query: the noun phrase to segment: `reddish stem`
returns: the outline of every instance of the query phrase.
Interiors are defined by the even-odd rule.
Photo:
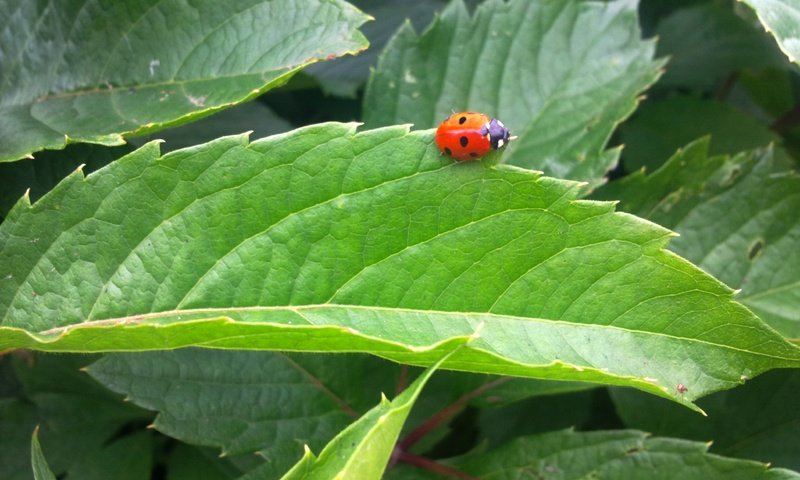
[[[503,377],[478,387],[472,391],[465,394],[453,403],[439,411],[432,416],[403,439],[398,445],[400,452],[406,452],[415,444],[427,434],[453,417],[471,400],[479,396],[489,389],[494,388],[510,380],[510,377]]]
[[[408,384],[408,370],[409,370],[407,365],[401,365],[400,375],[399,376],[396,387],[396,395],[401,394],[406,388]]]
[[[397,461],[411,465],[436,473],[453,478],[457,478],[467,480],[481,480],[478,478],[456,469],[426,458],[408,453],[409,452],[399,452],[396,457]]]

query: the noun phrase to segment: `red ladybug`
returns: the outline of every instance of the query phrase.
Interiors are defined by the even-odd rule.
[[[490,118],[485,114],[473,112],[460,112],[451,115],[441,123],[437,129],[435,138],[438,148],[445,154],[457,160],[476,160],[488,154],[492,149],[497,150],[504,147],[508,142],[517,137],[511,137],[509,131],[502,122],[494,118]]]

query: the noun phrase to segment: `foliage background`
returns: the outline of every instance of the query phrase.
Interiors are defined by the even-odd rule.
[[[131,2],[128,12],[91,2],[66,2],[64,7],[20,0],[1,7],[0,198],[1,347],[9,350],[0,359],[0,478],[70,478],[375,478],[391,456],[387,478],[513,478],[525,474],[548,478],[799,477],[800,415],[797,401],[800,327],[800,181],[795,173],[800,145],[795,31],[800,10],[789,1],[571,2],[351,1],[374,21],[343,2],[240,1],[222,9],[203,1],[187,12],[173,3]],[[293,258],[329,259],[340,270],[353,260],[340,245],[356,242],[377,264],[393,258],[394,225],[406,222],[424,235],[465,228],[462,234],[330,292],[302,268],[253,302],[245,294],[261,275],[258,247],[231,261],[230,291],[209,285],[173,304],[150,292],[192,278],[206,251],[217,262],[222,240],[249,235],[239,212],[259,212],[283,205],[296,226],[286,232]],[[456,170],[431,147],[431,130],[451,110],[481,110],[503,119],[520,138],[500,155]],[[149,221],[160,224],[172,207],[170,192],[185,181],[233,195],[152,241],[164,251],[124,243]],[[568,237],[579,253],[535,276],[525,293],[500,301],[511,274],[548,244],[558,252]],[[89,310],[80,305],[93,283],[88,264],[104,269],[108,239],[121,239],[114,252],[146,265],[123,270]],[[329,188],[347,188],[347,180],[376,192],[316,216],[301,216]],[[671,298],[629,318],[622,337],[605,321],[647,289]],[[571,238],[544,216],[495,217],[538,201],[567,220]],[[279,148],[291,174],[263,177],[257,157]],[[660,227],[580,199],[621,201],[616,208],[680,233],[676,239]],[[59,272],[58,278],[41,273],[14,284],[30,260]],[[443,369],[401,393],[427,367],[449,353]],[[665,246],[736,290],[735,304],[728,289],[661,248]],[[88,319],[98,324],[49,337],[41,333]],[[75,233],[65,226],[95,216],[108,223]],[[155,312],[152,330],[127,328],[127,321]],[[346,124],[294,129],[328,121],[365,123],[358,135]],[[214,242],[179,249],[200,231]],[[187,317],[184,306],[226,309]],[[398,273],[410,264],[421,267],[407,284]],[[108,203],[134,224],[101,214]],[[248,318],[241,306],[276,306]],[[295,315],[320,327],[312,333],[297,326]],[[623,275],[641,257],[659,260]],[[294,308],[308,303],[369,308]],[[140,351],[189,345],[227,348]],[[551,303],[530,300],[547,287]],[[412,135],[403,127],[369,129],[413,122]],[[106,48],[122,28],[125,41]],[[402,183],[410,171],[425,180]],[[531,330],[512,330],[524,317]],[[437,204],[450,216],[434,219]],[[400,178],[397,189],[379,190]]]

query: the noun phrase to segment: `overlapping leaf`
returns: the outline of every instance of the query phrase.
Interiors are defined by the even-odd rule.
[[[788,470],[772,469],[761,463],[722,457],[707,453],[708,444],[661,437],[650,437],[642,432],[630,430],[586,432],[560,431],[534,436],[522,437],[494,450],[486,452],[478,451],[453,460],[448,463],[477,478],[505,479],[530,478],[588,479],[595,478],[634,479],[676,479],[718,480],[738,479],[793,480],[800,479],[800,474]],[[394,475],[388,475],[388,479],[411,478],[411,472],[406,469]],[[417,471],[413,478],[431,480],[439,477]]]
[[[780,143],[780,137],[762,123],[733,106],[718,101],[688,96],[674,96],[644,104],[637,114],[621,127],[622,140],[625,145],[623,156],[625,168],[631,172],[644,166],[650,172],[654,171],[673,155],[678,149],[703,136],[710,135],[712,140],[709,153],[713,155],[724,154],[735,154],[745,150],[768,146],[771,143]]]
[[[786,171],[774,158],[771,150],[741,154],[734,157],[708,157],[708,140],[701,140],[680,151],[659,170],[648,176],[635,174],[602,192],[603,198],[621,198],[623,208],[676,230],[682,236],[670,243],[670,248],[718,277],[727,284],[742,289],[737,298],[774,327],[789,337],[800,337],[800,256],[795,254],[800,240],[800,178],[795,171]]]
[[[399,435],[404,423],[427,381],[444,360],[444,357],[424,372],[407,388],[391,402],[383,396],[381,402],[334,438],[316,458],[306,447],[306,455],[281,480],[301,480],[376,479],[381,477],[392,454]],[[451,340],[450,353],[470,339],[465,338]]]
[[[770,32],[776,39],[780,48],[793,63],[800,63],[800,32],[797,27],[800,22],[800,1],[796,0],[740,0],[755,9],[759,19],[766,30]]]
[[[429,365],[441,356],[444,340],[479,333],[479,338],[447,360],[446,369],[628,385],[685,402],[772,368],[800,365],[800,352],[731,298],[731,290],[663,248],[672,233],[635,217],[613,212],[613,204],[576,200],[581,185],[514,168],[460,163],[441,157],[432,142],[433,131],[410,132],[401,126],[356,133],[352,124],[322,124],[249,143],[244,136],[232,137],[160,157],[153,143],[85,178],[78,172],[33,205],[21,200],[0,228],[0,348],[30,348],[65,351],[110,351],[160,349],[194,345],[223,348],[367,352],[405,363]]]
[[[85,142],[116,145],[124,142],[123,136],[145,133],[189,120],[248,99],[287,81],[295,72],[318,60],[363,50],[367,42],[357,28],[369,18],[342,0],[239,0],[223,2],[205,0],[189,3],[173,0],[141,0],[108,4],[94,0],[70,2],[14,0],[0,3],[0,28],[4,33],[0,53],[3,69],[0,81],[0,161],[12,161],[43,149],[63,148],[67,142]]]
[[[284,353],[217,351],[183,349],[179,351],[108,355],[87,369],[92,376],[110,389],[123,394],[135,404],[160,412],[152,426],[165,434],[189,443],[221,448],[225,456],[257,452],[266,460],[270,471],[282,474],[299,458],[304,444],[318,451],[362,412],[369,409],[382,392],[391,392],[394,388],[393,375],[387,375],[386,364],[370,357],[289,355]]]
[[[726,5],[701,3],[690,7],[679,9],[659,23],[657,33],[659,40],[657,54],[670,57],[665,74],[658,85],[710,89],[725,75],[748,68],[770,67],[783,69],[790,65],[775,47],[772,39],[755,25],[740,17]]]
[[[729,391],[715,393],[697,402],[708,413],[707,417],[701,418],[676,404],[631,390],[613,389],[611,393],[619,415],[627,427],[645,430],[654,434],[701,441],[712,441],[711,452],[723,455],[758,460],[775,466],[800,470],[800,412],[797,408],[797,393],[800,388],[800,370],[778,370],[763,375],[738,388]]]
[[[38,440],[38,430],[35,430],[32,436],[31,443],[31,460],[34,478],[36,480],[55,480],[55,476],[49,467]]]
[[[617,161],[619,150],[604,150],[614,126],[634,110],[637,95],[657,79],[662,62],[653,60],[654,43],[640,39],[635,3],[627,1],[595,2],[488,1],[481,4],[471,17],[461,0],[455,0],[422,36],[418,36],[410,25],[404,26],[389,44],[369,82],[364,103],[364,114],[366,125],[385,125],[408,122],[422,128],[435,126],[453,111],[469,110],[482,111],[502,119],[519,138],[506,152],[504,160],[509,163],[542,170],[548,175],[600,183],[604,174]]]

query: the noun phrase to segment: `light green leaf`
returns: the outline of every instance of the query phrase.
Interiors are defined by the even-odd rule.
[[[250,143],[241,135],[161,156],[152,143],[85,178],[76,172],[34,205],[18,202],[0,229],[0,349],[29,348],[59,351],[132,351],[197,346],[222,348],[369,353],[403,363],[430,365],[442,356],[442,342],[480,330],[480,337],[446,361],[445,369],[632,386],[685,403],[769,369],[800,365],[800,351],[732,299],[732,291],[664,248],[672,232],[633,216],[614,212],[612,203],[577,200],[581,185],[508,166],[454,162],[438,154],[430,130],[409,133],[406,127],[396,126],[355,134],[355,124],[331,124],[313,126]],[[689,389],[681,395],[675,388],[680,383]]]
[[[0,30],[5,32],[0,58],[5,59],[0,88],[0,161],[13,161],[43,149],[59,149],[75,141],[119,146],[127,135],[139,135],[186,122],[252,98],[287,81],[296,72],[318,60],[360,51],[368,44],[357,28],[369,18],[342,0],[238,0],[222,2],[207,0],[188,3],[177,0],[138,0],[107,5],[96,1],[68,2],[13,0],[0,3]]]
[[[788,337],[800,337],[800,256],[796,255],[800,234],[800,178],[795,171],[784,171],[776,163],[771,150],[741,154],[734,157],[708,157],[708,140],[695,143],[680,151],[659,170],[648,176],[635,174],[611,186],[598,197],[621,199],[624,209],[676,230],[681,236],[670,243],[670,249],[694,262],[726,283],[741,290],[737,298],[775,328]]]
[[[505,152],[503,160],[516,165],[543,170],[548,175],[600,184],[604,174],[617,162],[619,150],[604,150],[613,128],[634,110],[639,93],[655,81],[664,62],[653,60],[654,42],[640,40],[635,2],[624,0],[608,2],[549,2],[522,0],[483,2],[471,17],[462,1],[455,0],[420,37],[406,24],[390,42],[368,84],[364,104],[364,114],[366,125],[384,125],[407,122],[422,128],[435,126],[452,112],[466,110],[481,111],[501,119],[519,138]]]
[[[38,426],[34,431],[31,440],[31,460],[33,471],[34,480],[56,480],[55,476],[48,465],[38,440]]]
[[[712,100],[688,96],[673,96],[665,99],[645,103],[636,115],[621,127],[622,140],[625,145],[622,155],[624,164],[628,171],[634,171],[644,166],[650,171],[656,170],[680,148],[702,136],[710,135],[712,139],[709,152],[713,155],[724,154],[734,154],[745,150],[766,146],[772,143],[780,143],[781,139],[765,125],[731,105]]]
[[[598,478],[672,480],[677,478],[689,480],[751,480],[755,479],[776,480],[800,479],[800,474],[784,469],[770,469],[768,465],[756,462],[723,457],[707,453],[708,444],[668,438],[650,437],[645,433],[630,430],[583,432],[561,431],[519,438],[497,449],[486,452],[475,452],[447,463],[477,478],[496,480],[527,478],[590,479]],[[420,480],[438,478],[431,475],[403,476],[408,470],[386,477],[390,479],[415,478]]]
[[[628,389],[612,389],[611,394],[619,415],[626,427],[645,430],[657,435],[669,436],[695,440],[712,441],[711,451],[721,455],[759,460],[775,466],[800,470],[800,411],[797,407],[798,401],[797,393],[800,389],[800,370],[775,370],[750,381],[743,386],[726,392],[718,392],[702,399],[698,403],[709,415],[701,418],[676,404]]]
[[[297,465],[284,476],[282,480],[312,480],[377,479],[381,477],[391,456],[401,430],[411,409],[426,383],[436,369],[440,367],[449,353],[424,372],[407,388],[391,402],[383,396],[380,403],[344,430],[331,441],[315,459],[306,446],[306,453]],[[450,353],[470,339],[464,338],[450,341]]]
[[[800,63],[800,31],[797,27],[800,23],[800,0],[740,0],[754,9],[764,28],[772,34],[776,39],[780,48],[793,63]]]

